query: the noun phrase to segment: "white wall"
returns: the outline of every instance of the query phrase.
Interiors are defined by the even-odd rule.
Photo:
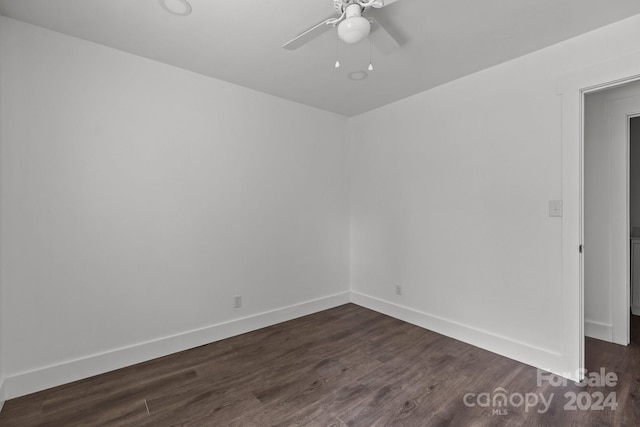
[[[569,353],[565,353],[567,343],[579,344],[579,336],[563,336],[563,311],[568,302],[562,299],[562,221],[548,216],[548,200],[562,199],[562,99],[557,93],[558,79],[567,73],[624,56],[639,49],[635,41],[640,35],[640,17],[635,17],[486,70],[351,119],[351,281],[355,301],[524,362],[558,372],[579,367]],[[395,284],[403,285],[403,295],[395,296]]]
[[[8,398],[312,312],[348,301],[347,118],[331,114],[26,24],[2,18],[3,188],[5,243],[4,324],[5,360]],[[234,295],[243,295],[243,308],[233,310]]]
[[[610,206],[609,199],[611,180],[608,118],[606,114],[606,105],[607,91],[588,95],[585,99],[585,118],[584,161],[585,166],[584,183],[584,210],[585,233],[584,276],[585,332],[586,336],[610,340],[612,334],[610,269],[609,256],[611,248],[610,235]]]

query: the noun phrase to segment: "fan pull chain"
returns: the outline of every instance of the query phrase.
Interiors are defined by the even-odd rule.
[[[337,32],[336,33],[336,58],[335,67],[336,69],[340,67],[339,56],[339,38]]]
[[[374,67],[372,63],[372,49],[371,38],[369,35],[369,61],[370,59],[368,69],[369,71],[373,71],[374,69]]]

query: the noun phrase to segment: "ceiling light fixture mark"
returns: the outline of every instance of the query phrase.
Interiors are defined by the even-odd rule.
[[[159,0],[160,5],[168,12],[174,15],[181,16],[186,16],[192,13],[192,8],[190,4],[187,0]]]
[[[349,72],[348,77],[349,79],[355,81],[360,81],[365,79],[368,77],[368,73],[364,71],[354,71],[350,73]]]

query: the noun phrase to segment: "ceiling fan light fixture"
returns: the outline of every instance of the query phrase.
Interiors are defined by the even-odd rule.
[[[338,34],[341,40],[349,44],[354,44],[359,42],[366,38],[369,34],[371,29],[371,24],[367,19],[361,16],[356,16],[343,20],[338,26]]]
[[[362,17],[363,8],[357,3],[350,3],[344,11],[346,18],[338,26],[338,35],[340,39],[349,44],[354,44],[360,42],[369,35],[371,28],[371,24],[368,19]]]
[[[301,33],[282,46],[286,50],[295,50],[329,30],[335,31],[336,39],[339,46],[341,39],[344,43],[351,44],[357,43],[368,37],[373,30],[376,35],[376,42],[381,53],[386,54],[400,47],[401,43],[393,36],[387,30],[375,17],[378,12],[372,11],[370,7],[383,7],[398,0],[333,0],[333,4],[339,15],[327,19]],[[372,16],[362,16],[370,11]]]

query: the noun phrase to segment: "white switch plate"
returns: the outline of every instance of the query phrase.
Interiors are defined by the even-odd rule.
[[[549,201],[549,216],[552,217],[562,217],[563,215],[563,209],[562,200],[553,200]]]

